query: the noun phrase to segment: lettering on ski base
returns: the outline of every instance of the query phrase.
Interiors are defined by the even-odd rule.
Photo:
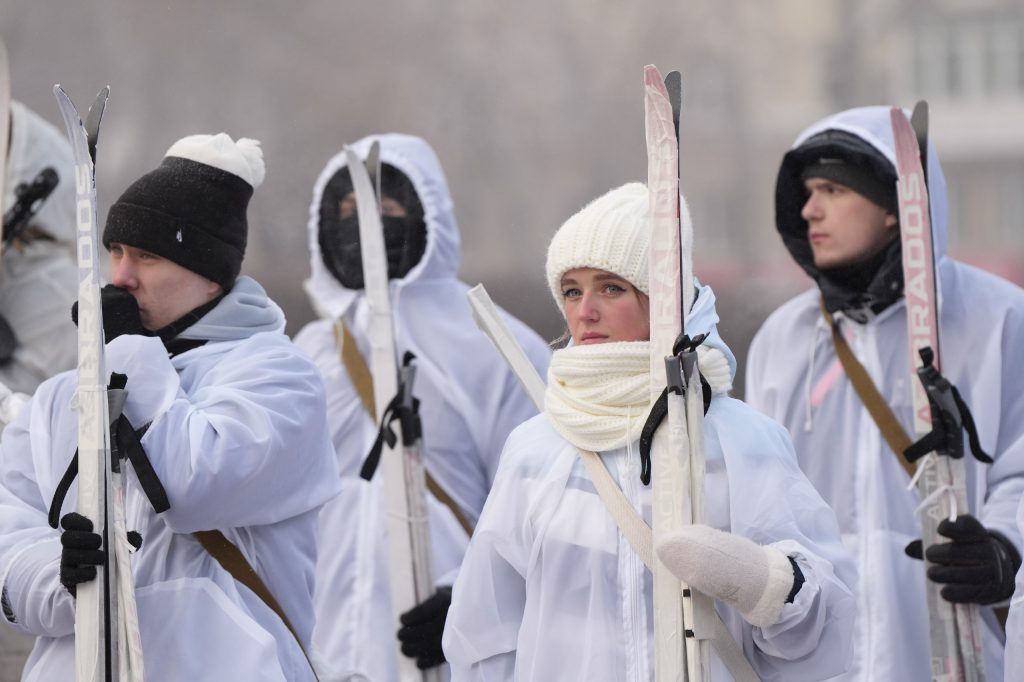
[[[93,231],[93,214],[91,196],[92,182],[91,178],[92,174],[88,164],[83,163],[76,166],[76,192],[77,196],[76,211],[76,219],[78,231],[78,262],[80,270],[92,267],[94,242]]]
[[[916,365],[921,366],[917,351],[924,347],[936,348],[936,335],[933,323],[930,302],[930,295],[933,289],[929,255],[932,247],[923,178],[920,170],[913,170],[900,177],[899,189],[902,200],[900,222],[905,279],[905,298],[908,309],[908,330],[909,342]],[[924,387],[918,380],[911,383],[915,394],[914,427],[917,432],[928,432],[931,424],[931,413]]]
[[[649,290],[659,292],[658,296],[652,296],[650,302],[651,338],[667,338],[670,345],[679,331],[681,314],[677,291],[680,268],[678,245],[678,239],[658,239],[659,235],[678,233],[678,200],[674,182],[663,182],[651,189],[651,206],[652,238],[649,245]],[[670,353],[670,348],[656,350],[660,354]],[[673,226],[666,229],[666,223]]]

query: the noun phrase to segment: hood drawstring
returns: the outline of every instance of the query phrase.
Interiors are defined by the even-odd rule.
[[[820,318],[814,326],[814,331],[811,336],[809,352],[809,357],[808,368],[805,383],[805,418],[803,429],[806,432],[811,432],[813,423],[812,418],[813,409],[811,403],[812,389],[812,379],[814,375],[814,370],[816,355],[816,348],[822,325]]]
[[[633,445],[634,439],[630,438],[631,430],[631,421],[632,417],[631,412],[631,405],[627,404],[626,409],[625,435],[626,441],[626,455],[629,468],[632,468],[634,449]]]

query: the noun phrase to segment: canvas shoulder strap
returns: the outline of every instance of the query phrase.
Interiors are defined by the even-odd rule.
[[[296,631],[275,597],[238,548],[232,543],[218,530],[196,531],[193,535],[213,558],[237,581],[244,585],[260,598],[281,620],[295,639],[307,660],[316,679],[316,671]]]
[[[653,571],[654,556],[653,551],[652,530],[635,510],[612,478],[605,465],[597,453],[580,449],[579,454],[599,495],[613,519],[627,541],[648,569]],[[737,682],[759,682],[759,678],[743,653],[741,648],[715,611],[714,633],[711,639],[712,646],[727,669]]]
[[[335,322],[335,333],[336,341],[340,348],[341,359],[346,371],[358,394],[364,408],[375,423],[377,419],[372,375],[365,360],[359,351],[353,335],[342,319]],[[463,513],[455,501],[437,482],[428,471],[424,470],[427,487],[434,497],[450,510],[461,527],[471,538],[473,531],[473,526]]]
[[[821,300],[820,309],[831,331],[832,340],[836,353],[846,375],[895,456],[910,477],[914,477],[916,465],[905,458],[904,453],[912,443],[888,404],[878,391],[863,365],[856,358],[839,329],[838,325]]]

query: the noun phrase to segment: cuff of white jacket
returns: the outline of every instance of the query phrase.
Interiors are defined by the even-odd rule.
[[[180,380],[163,344],[159,338],[136,335],[122,335],[111,341],[106,348],[106,365],[108,372],[117,372],[127,375],[127,397],[124,407],[124,413],[133,427],[137,429],[151,422],[159,415],[167,410],[176,398],[181,385]]]
[[[59,573],[61,549],[59,539],[54,537],[33,543],[15,552],[5,567],[0,582],[10,610],[15,618],[14,623],[5,618],[10,626],[26,634],[34,636],[59,637],[73,634],[75,622],[74,598],[59,584]]]
[[[825,609],[817,609],[821,593],[821,587],[811,563],[799,553],[790,552],[786,555],[791,557],[796,561],[805,577],[804,582],[792,601],[784,604],[778,617],[773,623],[753,629],[753,639],[758,649],[767,655],[790,660],[804,656],[813,651],[818,640],[817,635],[824,627],[827,616]],[[808,635],[815,632],[815,636]]]
[[[749,612],[742,614],[745,620],[756,627],[768,626],[777,622],[783,613],[787,598],[793,589],[795,577],[793,567],[786,554],[772,547],[765,546],[766,554],[768,561],[768,575],[764,590],[758,602]]]

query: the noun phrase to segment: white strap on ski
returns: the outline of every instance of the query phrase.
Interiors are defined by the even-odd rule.
[[[97,567],[97,579],[78,585],[76,603],[75,650],[77,682],[91,682],[103,679],[135,682],[143,679],[142,653],[124,518],[124,481],[113,469],[109,443],[110,423],[100,295],[100,273],[97,226],[94,153],[99,124],[109,93],[109,87],[101,91],[89,111],[88,123],[84,125],[76,108],[60,86],[56,84],[54,91],[74,154],[79,278],[78,303],[78,384],[72,405],[78,410],[78,512],[92,521],[95,532],[103,535],[107,558],[106,565]],[[108,629],[114,641],[107,641]]]
[[[7,52],[4,43],[0,39],[0,244],[2,244],[3,229],[2,220],[6,210],[4,204],[6,189],[8,145],[10,126],[10,102],[11,102],[9,65]]]
[[[543,412],[545,383],[499,315],[496,307],[482,284],[478,284],[467,293],[474,320],[505,360],[538,410]],[[653,532],[628,501],[608,471],[599,455],[591,451],[577,450],[599,495],[620,531],[644,564],[652,573],[655,560],[652,545]],[[737,643],[712,607],[712,628],[711,643],[723,663],[737,682],[758,682],[759,679]]]
[[[929,199],[921,153],[915,132],[901,109],[894,106],[890,112],[894,139],[897,168],[901,242],[910,358],[914,433],[918,439],[932,430],[931,410],[925,389],[914,370],[922,365],[918,350],[927,346],[934,352],[934,367],[939,368],[939,320],[937,310],[936,277],[929,208]],[[940,682],[984,682],[982,646],[977,606],[972,604],[952,604],[941,597],[939,584],[925,577],[929,618],[932,678]],[[928,456],[920,462],[916,477],[921,500],[922,547],[946,540],[937,533],[939,521],[956,515],[956,509],[968,510],[964,460],[943,456]],[[931,564],[924,560],[924,571]]]
[[[395,449],[384,443],[380,462],[383,478],[391,601],[393,613],[393,632],[400,628],[399,616],[422,602],[434,592],[423,466],[415,452],[407,452],[400,444],[404,442],[400,424],[396,421],[392,426],[398,439]],[[368,337],[370,345],[370,367],[373,378],[375,408],[379,419],[384,417],[388,404],[398,391],[398,375],[383,229],[374,188],[363,161],[352,147],[345,147],[346,159],[356,197],[364,285],[368,309]],[[440,667],[421,672],[413,659],[401,654],[396,638],[395,647],[400,678],[403,682],[417,680],[441,680]],[[380,152],[373,150],[369,156],[376,156]]]

